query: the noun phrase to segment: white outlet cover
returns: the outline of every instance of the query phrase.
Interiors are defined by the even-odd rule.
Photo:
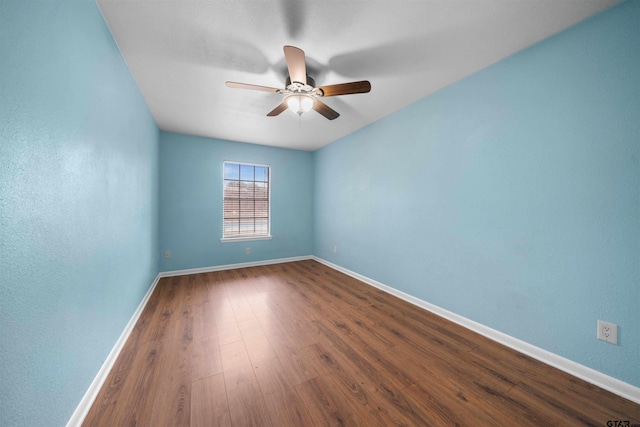
[[[606,342],[612,343],[613,344],[617,344],[617,326],[618,325],[598,320],[597,325],[597,338]]]

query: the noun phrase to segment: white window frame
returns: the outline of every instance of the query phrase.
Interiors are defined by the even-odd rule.
[[[222,196],[223,200],[222,214],[223,218],[222,225],[222,238],[219,240],[224,243],[227,242],[250,241],[255,240],[269,240],[272,238],[271,233],[271,170],[271,165],[237,161],[224,161],[222,171]],[[225,216],[224,210],[225,204],[225,196],[224,192],[225,182],[225,168],[227,164],[240,165],[244,165],[256,167],[263,167],[267,168],[268,173],[267,192],[268,196],[267,200],[268,204],[267,233],[265,234],[249,234],[238,236],[225,236],[225,230],[224,226]]]

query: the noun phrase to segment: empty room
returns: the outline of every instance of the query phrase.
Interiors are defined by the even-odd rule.
[[[0,0],[0,426],[26,426],[640,426],[640,0],[235,0]]]

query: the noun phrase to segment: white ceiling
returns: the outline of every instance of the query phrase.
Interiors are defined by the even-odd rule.
[[[565,28],[617,2],[612,0],[307,0],[96,0],[160,130],[304,150],[315,150]],[[265,116],[283,100],[280,94],[227,88],[226,80],[275,87],[284,87],[287,70],[282,48],[287,44],[299,47],[306,52],[308,74],[316,80],[317,86],[369,79],[372,85],[371,93],[326,98],[322,101],[340,113],[340,117],[331,122],[313,110],[300,117],[288,110],[276,117]]]

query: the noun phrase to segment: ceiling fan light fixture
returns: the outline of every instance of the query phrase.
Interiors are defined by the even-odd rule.
[[[309,95],[301,94],[295,94],[287,97],[286,102],[289,109],[294,112],[300,116],[305,113],[309,111],[314,108],[315,102],[315,98]]]

